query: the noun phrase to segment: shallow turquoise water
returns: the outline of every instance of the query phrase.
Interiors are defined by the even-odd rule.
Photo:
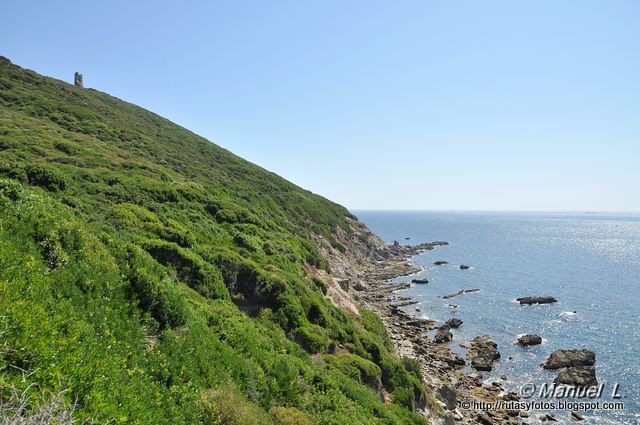
[[[439,240],[449,241],[450,245],[425,252],[412,260],[426,269],[418,276],[430,279],[429,285],[415,285],[405,292],[421,301],[418,313],[413,305],[405,311],[440,321],[453,317],[461,318],[465,324],[455,332],[451,349],[464,352],[457,344],[469,341],[477,335],[490,334],[497,343],[502,356],[496,371],[486,377],[491,380],[505,373],[508,377],[507,387],[516,391],[522,383],[550,383],[558,372],[545,371],[539,366],[554,349],[585,348],[596,351],[598,380],[606,384],[602,401],[612,401],[609,394],[615,383],[619,383],[626,410],[587,412],[590,423],[640,424],[640,237],[640,217],[612,214],[470,213],[421,212],[361,212],[354,213],[375,232],[388,242],[415,243]],[[530,295],[551,295],[559,300],[558,304],[538,306],[520,306],[514,298]],[[514,344],[518,334],[534,333],[543,337],[543,345],[524,349]],[[478,287],[478,292],[443,300],[440,296]],[[449,266],[433,266],[435,260],[448,260]],[[557,412],[558,419],[567,421],[568,413]],[[459,270],[458,264],[472,265],[471,270]]]

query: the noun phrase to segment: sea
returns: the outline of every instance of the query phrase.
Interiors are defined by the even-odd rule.
[[[452,350],[464,356],[467,351],[459,345],[468,343],[478,335],[491,335],[502,355],[493,372],[482,374],[487,383],[507,377],[503,384],[507,389],[528,396],[535,385],[533,395],[522,400],[538,403],[527,422],[536,423],[543,412],[552,412],[560,423],[572,423],[567,410],[553,411],[549,402],[600,402],[597,410],[580,410],[589,424],[640,424],[640,215],[609,213],[433,212],[354,211],[357,217],[388,243],[414,244],[432,241],[447,241],[450,245],[436,248],[413,257],[411,261],[424,270],[414,276],[396,278],[399,283],[414,278],[428,278],[429,284],[414,284],[402,294],[416,299],[420,303],[404,308],[407,313],[442,322],[455,316],[465,322],[460,328],[452,330],[455,339],[449,345]],[[588,348],[596,353],[596,372],[598,381],[603,384],[602,396],[594,399],[539,397],[539,389],[544,383],[551,384],[559,371],[547,371],[540,366],[554,349]],[[559,301],[555,304],[522,306],[515,299],[524,296],[553,296]],[[524,348],[514,343],[522,334],[536,334],[543,338],[542,345]],[[465,289],[480,289],[448,300],[441,297]],[[435,266],[434,261],[448,261],[449,265]],[[461,270],[459,264],[472,266],[467,270]]]

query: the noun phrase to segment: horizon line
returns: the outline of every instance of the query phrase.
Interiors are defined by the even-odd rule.
[[[397,208],[399,209],[381,208],[346,208],[352,212],[358,211],[365,212],[446,212],[469,213],[548,213],[565,214],[576,213],[586,215],[611,214],[629,214],[640,215],[640,210],[519,210],[497,209],[415,209],[411,208],[407,209]]]

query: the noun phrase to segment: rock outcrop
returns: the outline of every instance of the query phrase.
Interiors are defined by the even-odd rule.
[[[429,280],[427,279],[412,279],[411,282],[417,284],[428,284],[429,282]]]
[[[553,352],[542,366],[543,368],[553,370],[568,367],[591,366],[595,365],[596,359],[595,353],[593,351],[582,349],[567,350],[561,349]]]
[[[540,336],[536,335],[527,334],[518,338],[518,344],[521,346],[529,346],[538,345],[542,343],[542,339]]]
[[[521,297],[516,299],[519,303],[523,305],[542,304],[547,304],[556,303],[557,301],[558,300],[553,297],[549,296],[535,296],[531,297]]]
[[[463,323],[464,322],[460,319],[456,318],[453,318],[448,320],[444,323],[447,325],[451,328],[459,328]]]
[[[484,336],[478,336],[471,341],[470,349],[468,353],[468,356],[471,362],[471,365],[474,369],[482,371],[492,371],[494,362],[500,358],[500,354],[497,348],[497,344],[493,342],[490,336],[486,335]]]
[[[449,326],[445,324],[440,327],[437,331],[435,336],[434,337],[434,342],[439,343],[444,343],[452,341],[453,337]]]
[[[595,367],[589,366],[581,366],[577,367],[570,367],[560,372],[558,376],[554,379],[554,383],[579,387],[588,387],[597,386],[598,384]]]
[[[457,394],[452,388],[445,384],[436,390],[436,394],[438,399],[443,402],[448,410],[452,410],[456,409],[457,405]]]

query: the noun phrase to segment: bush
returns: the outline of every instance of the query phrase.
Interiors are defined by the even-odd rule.
[[[273,389],[277,399],[284,403],[290,403],[295,402],[300,399],[304,392],[301,383],[301,379],[298,367],[288,357],[279,357],[273,366],[272,374],[274,378]]]
[[[401,360],[405,369],[409,372],[413,374],[422,382],[423,379],[420,362],[415,358],[404,356],[401,359]]]
[[[394,403],[398,404],[406,408],[411,411],[415,410],[414,409],[414,395],[412,390],[408,388],[399,388],[394,390],[392,394]]]
[[[223,282],[220,270],[205,262],[195,254],[181,247],[174,243],[156,240],[148,240],[143,243],[143,248],[157,261],[161,264],[175,268],[179,278],[201,294],[209,298],[220,298],[229,299],[229,293]]]
[[[321,279],[317,277],[313,277],[312,281],[315,287],[319,289],[322,293],[323,295],[327,295],[328,289],[327,284]]]
[[[64,176],[57,171],[45,165],[31,165],[26,168],[26,173],[30,184],[42,187],[50,191],[61,191],[65,189],[67,184]]]
[[[326,335],[326,331],[322,327],[312,324],[298,328],[295,334],[295,340],[306,350],[311,353],[319,353],[326,352],[329,344],[329,341]]]
[[[301,411],[293,407],[275,406],[270,410],[271,416],[275,424],[282,425],[314,425],[317,423],[307,415]]]
[[[269,415],[257,405],[248,401],[231,383],[218,388],[206,390],[201,394],[200,402],[204,411],[204,417],[206,425],[271,425],[273,423]]]
[[[359,382],[368,386],[377,391],[381,390],[381,370],[376,364],[359,356],[350,353],[346,353],[338,356],[330,355],[325,355],[324,358],[326,362],[335,366],[343,373]]]
[[[64,142],[58,142],[54,145],[57,150],[58,150],[68,155],[76,155],[78,152],[76,148],[72,145],[68,143]]]
[[[233,233],[233,237],[234,243],[236,243],[239,247],[244,248],[252,252],[257,252],[261,251],[261,245],[258,239],[252,236],[250,236],[238,231]]]
[[[133,269],[129,278],[132,290],[139,302],[139,305],[142,310],[147,312],[159,323],[161,328],[168,327],[174,328],[186,324],[186,309],[182,300],[176,292],[167,288],[165,282],[161,282],[154,276],[150,274],[144,269],[137,267]]]
[[[16,201],[22,197],[23,189],[22,185],[16,181],[4,179],[0,179],[0,195],[5,197],[12,201]]]

